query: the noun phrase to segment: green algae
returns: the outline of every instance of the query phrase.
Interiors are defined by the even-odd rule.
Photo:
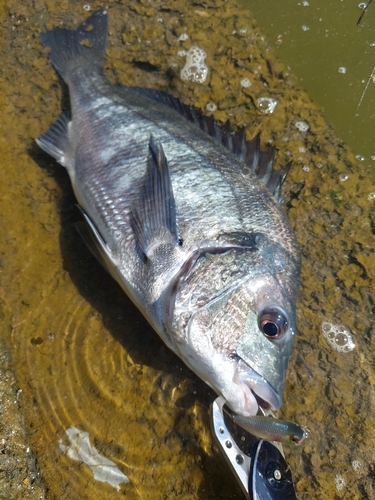
[[[66,173],[32,143],[59,114],[67,98],[39,42],[39,32],[59,24],[74,27],[88,14],[79,6],[72,8],[71,2],[35,1],[28,5],[8,0],[1,9],[1,49],[4,62],[0,79],[0,104],[3,110],[0,139],[3,178],[1,202],[0,293],[1,336],[11,356],[12,368],[16,374],[29,442],[47,486],[46,498],[115,498],[192,499],[242,498],[213,446],[209,428],[208,408],[215,395],[164,347],[139,313],[90,255],[74,230],[74,199]],[[282,415],[310,429],[311,439],[300,449],[287,452],[300,498],[372,498],[375,439],[373,422],[374,392],[373,292],[375,284],[375,202],[367,197],[375,187],[349,150],[336,137],[308,96],[298,88],[291,73],[277,60],[250,14],[229,1],[112,1],[108,3],[110,30],[105,69],[110,79],[125,84],[161,88],[204,110],[209,102],[217,105],[214,115],[219,120],[246,127],[249,139],[260,132],[262,143],[276,145],[278,165],[293,161],[286,188],[286,208],[302,248],[303,262],[301,295],[298,306],[299,336],[292,356]],[[89,468],[71,461],[58,447],[59,440],[67,446],[65,430],[74,425],[89,433],[91,443],[127,475],[131,483],[121,486],[120,494],[105,484],[94,482]],[[186,60],[177,53],[194,45],[206,50],[209,75],[202,85],[180,80],[180,72]],[[322,320],[349,326],[356,348],[350,353],[335,352],[320,332]],[[256,105],[260,96],[278,99],[274,113],[264,115]],[[335,480],[339,475],[346,484],[339,492]],[[250,87],[240,86],[243,78],[250,79]],[[357,459],[361,464],[358,472],[351,464]],[[91,11],[101,6],[99,2],[91,3]],[[187,40],[178,40],[182,33],[188,33]],[[300,121],[308,125],[308,130],[301,130]],[[341,182],[341,173],[349,177]]]

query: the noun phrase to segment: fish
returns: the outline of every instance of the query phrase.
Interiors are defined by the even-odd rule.
[[[277,170],[273,168],[275,149],[261,149],[259,135],[247,141],[244,128],[234,133],[228,123],[222,124],[164,91],[111,84],[105,76],[103,62],[107,43],[108,11],[100,8],[73,30],[58,27],[40,34],[43,46],[50,48],[49,59],[69,88],[70,112],[63,112],[54,124],[36,139],[37,144],[68,171],[81,215],[79,230],[92,252],[123,289],[164,342],[194,372],[225,400],[235,413],[245,416],[256,415],[259,406],[276,409],[281,406],[287,367],[296,333],[296,306],[300,277],[300,249],[281,202],[281,187],[291,165]]]
[[[232,421],[248,432],[262,439],[270,441],[279,442],[288,445],[301,445],[304,440],[308,437],[308,430],[296,423],[286,420],[271,417],[263,415],[257,415],[249,417],[245,417],[241,415],[231,415]]]

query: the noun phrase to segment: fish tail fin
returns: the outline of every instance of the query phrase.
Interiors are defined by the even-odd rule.
[[[86,63],[96,67],[101,70],[103,67],[103,62],[107,39],[108,21],[107,10],[100,9],[87,18],[76,30],[72,30],[56,28],[41,34],[41,39],[43,46],[50,47],[51,51],[49,56],[53,65],[65,81],[66,81],[72,69],[77,66],[81,66]]]

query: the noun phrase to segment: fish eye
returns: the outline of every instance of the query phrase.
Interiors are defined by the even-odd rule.
[[[281,310],[274,308],[270,308],[262,311],[258,318],[259,327],[263,334],[268,338],[279,338],[284,334],[287,329],[288,325],[287,321],[286,316]]]

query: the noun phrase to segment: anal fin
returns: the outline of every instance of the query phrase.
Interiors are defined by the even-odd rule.
[[[68,131],[70,122],[70,118],[66,112],[63,112],[60,116],[45,133],[41,134],[36,140],[37,144],[46,152],[58,161],[62,165],[65,167],[71,166],[71,160],[69,157],[69,146]]]
[[[112,256],[103,238],[85,211],[77,204],[77,208],[81,216],[81,220],[75,223],[76,227],[82,238],[92,253],[101,264],[107,272],[117,279],[116,274],[114,271],[114,264]]]

